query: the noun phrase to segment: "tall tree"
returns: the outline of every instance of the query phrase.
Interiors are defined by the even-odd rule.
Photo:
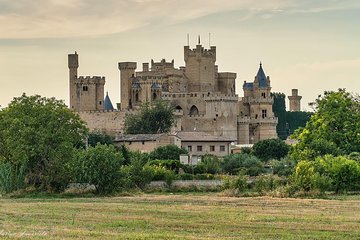
[[[294,136],[299,142],[294,148],[291,155],[298,160],[314,159],[317,156],[328,154],[338,155],[341,154],[349,154],[352,152],[360,152],[360,100],[356,96],[349,93],[342,89],[337,90],[339,91],[327,91],[315,101],[315,105],[316,112],[310,119],[305,128],[295,132]]]
[[[33,184],[44,189],[55,190],[64,187],[69,180],[69,175],[68,162],[72,159],[74,146],[78,145],[86,138],[87,130],[82,120],[61,101],[51,98],[45,98],[38,95],[32,96],[27,96],[24,94],[20,97],[16,98],[10,103],[8,107],[0,111],[0,143],[1,147],[0,156],[4,162],[12,164],[16,169],[25,166],[25,177],[29,184]]]
[[[273,111],[276,118],[277,116],[278,120],[278,123],[276,127],[277,134],[280,139],[286,139],[288,135],[288,132],[286,124],[286,112],[285,97],[286,97],[284,93],[274,93],[270,94],[272,95],[274,102],[272,108]]]
[[[124,127],[125,133],[130,134],[149,134],[164,133],[169,132],[175,120],[174,113],[174,109],[168,102],[161,100],[156,100],[151,104],[147,102],[142,105],[138,113],[126,115]]]

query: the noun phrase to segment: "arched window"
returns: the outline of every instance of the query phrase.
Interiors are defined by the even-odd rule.
[[[199,113],[198,109],[194,104],[190,109],[189,115],[199,115]]]
[[[152,100],[156,100],[157,96],[158,95],[154,92],[152,96]]]
[[[182,110],[181,106],[177,105],[175,108],[176,112],[178,112],[182,111]]]

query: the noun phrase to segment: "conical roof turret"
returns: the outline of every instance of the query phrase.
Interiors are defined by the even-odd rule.
[[[267,78],[262,67],[262,63],[260,61],[260,65],[259,69],[255,78],[255,82],[258,82],[259,83],[259,87],[269,87],[269,85],[267,79]]]
[[[110,111],[108,110],[114,110],[114,108],[110,99],[108,95],[108,92],[106,92],[106,96],[104,100],[104,110]]]

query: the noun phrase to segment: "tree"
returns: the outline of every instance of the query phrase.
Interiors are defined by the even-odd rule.
[[[288,131],[286,125],[286,111],[285,98],[285,94],[283,93],[272,93],[271,96],[273,97],[274,101],[272,108],[273,111],[276,118],[277,116],[278,120],[278,123],[276,127],[277,134],[279,138],[284,140],[286,139],[288,135]]]
[[[103,133],[97,132],[91,132],[88,137],[88,144],[93,147],[94,147],[98,144],[107,145],[113,145],[113,141],[111,137],[108,135]]]
[[[287,122],[286,131],[290,134],[294,133],[297,129],[305,127],[307,122],[310,118],[312,114],[311,112],[297,111],[299,112],[291,112],[287,111],[285,117],[286,115],[286,124]]]
[[[149,134],[164,133],[169,132],[171,128],[175,121],[174,113],[174,109],[169,103],[162,100],[156,100],[151,105],[147,102],[141,105],[139,112],[131,114],[127,114],[125,118],[124,129],[126,134]]]
[[[150,159],[155,160],[170,160],[168,159],[175,160],[179,160],[181,154],[186,154],[188,153],[186,149],[180,148],[178,146],[171,144],[170,145],[162,146],[155,148],[150,154]]]
[[[332,91],[326,92],[316,100],[314,105],[316,110],[315,114],[311,116],[309,121],[304,128],[295,132],[294,136],[299,142],[292,150],[291,156],[295,159],[300,160],[314,160],[316,156],[321,156],[326,154],[341,155],[345,155],[354,152],[360,152],[360,100],[353,95],[347,92],[343,89],[339,89],[338,91]]]
[[[99,144],[94,147],[90,147],[86,149],[79,149],[77,156],[72,164],[73,170],[75,174],[75,178],[77,182],[84,183],[94,184],[98,193],[102,194],[106,193],[110,193],[116,191],[120,186],[120,178],[121,180],[120,168],[123,162],[123,158],[121,154],[117,152],[114,146],[110,145],[103,145]]]
[[[254,155],[261,159],[263,161],[267,161],[271,159],[275,159],[279,160],[287,155],[289,151],[289,147],[285,142],[280,139],[265,139],[267,140],[262,140],[254,144],[253,149],[253,151]]]
[[[0,111],[0,157],[3,161],[12,165],[14,169],[24,169],[26,182],[41,188],[49,190],[59,190],[65,187],[70,179],[68,163],[72,159],[74,151],[74,147],[80,144],[85,138],[87,131],[84,123],[77,114],[67,108],[63,102],[52,98],[45,98],[38,95],[30,96],[24,94],[20,97],[16,98],[10,103],[8,107]]]

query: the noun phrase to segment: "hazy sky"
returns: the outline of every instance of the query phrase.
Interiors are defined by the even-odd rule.
[[[0,104],[3,108],[16,96],[20,96],[23,92],[61,99],[68,103],[68,81],[67,54],[78,51],[80,64],[79,75],[94,75],[107,77],[105,87],[114,103],[119,102],[119,71],[116,64],[120,61],[137,61],[139,71],[143,62],[158,61],[164,58],[170,61],[174,58],[176,67],[184,66],[183,53],[183,46],[187,44],[186,35],[190,33],[190,46],[195,47],[198,34],[202,36],[202,44],[208,47],[209,43],[208,36],[211,32],[211,45],[217,45],[217,62],[220,71],[237,72],[237,93],[242,96],[242,84],[244,80],[253,81],[261,60],[266,74],[270,76],[273,91],[290,94],[292,88],[299,88],[299,94],[303,96],[302,109],[307,108],[307,103],[313,100],[325,90],[345,88],[352,92],[360,93],[360,0],[176,0],[0,0],[0,79],[1,87]]]

